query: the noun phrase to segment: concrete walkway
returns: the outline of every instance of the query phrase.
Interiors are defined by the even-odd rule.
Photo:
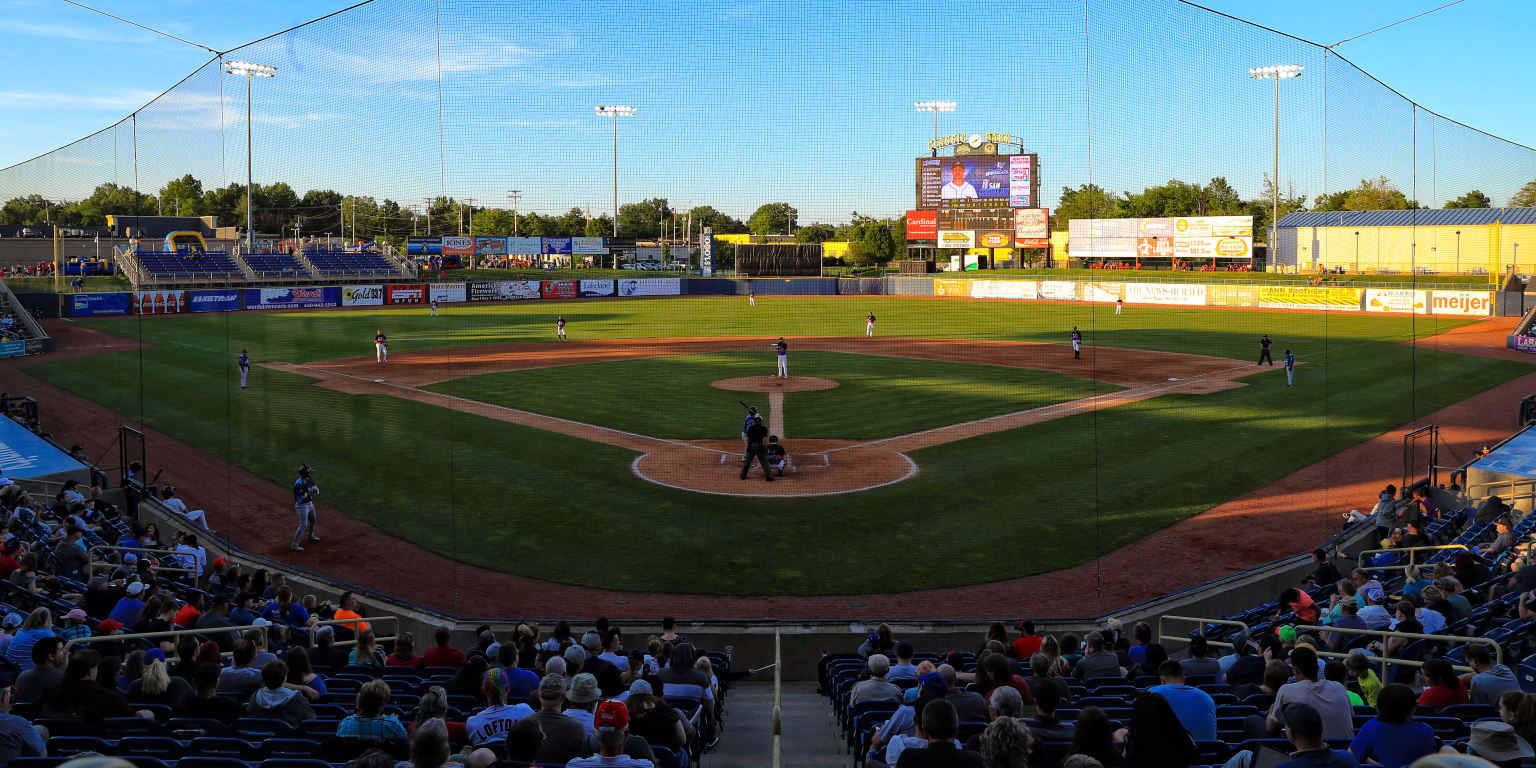
[[[784,683],[782,690],[781,711],[784,763],[785,768],[852,768],[852,758],[844,753],[838,729],[826,699],[817,694],[815,682]],[[702,761],[704,768],[765,768],[770,765],[772,751],[772,709],[773,687],[771,682],[745,682],[733,685],[727,699],[726,729],[715,751],[705,755]]]

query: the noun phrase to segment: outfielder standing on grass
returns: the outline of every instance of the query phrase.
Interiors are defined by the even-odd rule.
[[[246,349],[242,349],[237,361],[240,377],[240,385],[242,389],[247,388],[247,379],[250,367],[250,360]]]
[[[1286,375],[1287,383],[1288,388],[1292,387],[1294,378],[1295,358],[1290,349],[1286,348],[1283,363]]]
[[[383,333],[381,329],[376,329],[376,333],[374,341],[376,348],[376,361],[380,363],[387,363],[387,336]]]
[[[777,372],[776,377],[789,378],[787,370],[787,344],[783,337],[779,337],[778,341],[773,345],[776,350],[777,362]]]
[[[749,307],[755,307],[755,293],[749,290],[748,296],[749,298]]]
[[[566,334],[566,322],[562,315],[558,315],[556,320],[557,336],[557,340],[568,340]]]
[[[866,318],[866,337],[873,337],[876,318],[872,311],[869,311]]]
[[[1074,359],[1080,359],[1081,346],[1082,342],[1082,335],[1076,326],[1074,326],[1071,336],[1071,342],[1074,353]]]
[[[299,476],[294,484],[295,511],[299,521],[291,546],[292,551],[304,551],[300,544],[307,530],[309,540],[317,542],[321,540],[314,534],[317,520],[313,499],[321,491],[313,482],[311,469],[306,463],[298,469]]]
[[[767,436],[767,429],[763,424],[761,416],[753,416],[752,424],[747,431],[747,443],[742,459],[742,467],[739,479],[746,480],[754,459],[758,462],[763,469],[765,481],[772,482],[773,478],[770,472],[768,455],[765,444]]]
[[[1118,316],[1122,314],[1123,304],[1123,297],[1117,297],[1114,315]]]
[[[434,296],[430,301],[430,316],[434,317],[438,316],[438,301]]]

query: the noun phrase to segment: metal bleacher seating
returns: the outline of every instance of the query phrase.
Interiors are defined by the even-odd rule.
[[[154,280],[170,283],[220,282],[239,282],[245,280],[245,274],[240,268],[224,251],[204,251],[197,254],[185,254],[174,252],[157,252],[139,251],[136,255],[145,273]]]
[[[272,253],[268,254],[252,254],[244,256],[246,262],[258,279],[281,279],[304,278],[310,277],[309,273],[297,260],[294,256],[282,253]]]
[[[377,253],[337,251],[305,250],[304,255],[321,275],[335,277],[398,277],[400,273],[394,264],[386,257]]]

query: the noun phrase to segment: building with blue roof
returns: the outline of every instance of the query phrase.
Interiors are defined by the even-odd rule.
[[[1353,211],[1317,211],[1290,213],[1279,220],[1277,244],[1270,261],[1286,271],[1314,272],[1319,270],[1397,274],[1438,273],[1503,275],[1511,266],[1520,274],[1536,273],[1536,208],[1472,208]]]

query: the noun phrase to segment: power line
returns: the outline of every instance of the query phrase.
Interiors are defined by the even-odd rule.
[[[95,8],[88,6],[74,0],[62,0],[67,3],[78,7],[119,21],[150,32],[190,45],[217,55],[221,52],[214,49],[185,39],[160,30],[149,27]]]
[[[1325,47],[1327,49],[1331,49],[1343,44],[1375,33],[1406,22],[1425,16],[1461,3],[1467,0],[1454,0],[1446,4],[1372,30],[1362,34],[1354,36]]]

